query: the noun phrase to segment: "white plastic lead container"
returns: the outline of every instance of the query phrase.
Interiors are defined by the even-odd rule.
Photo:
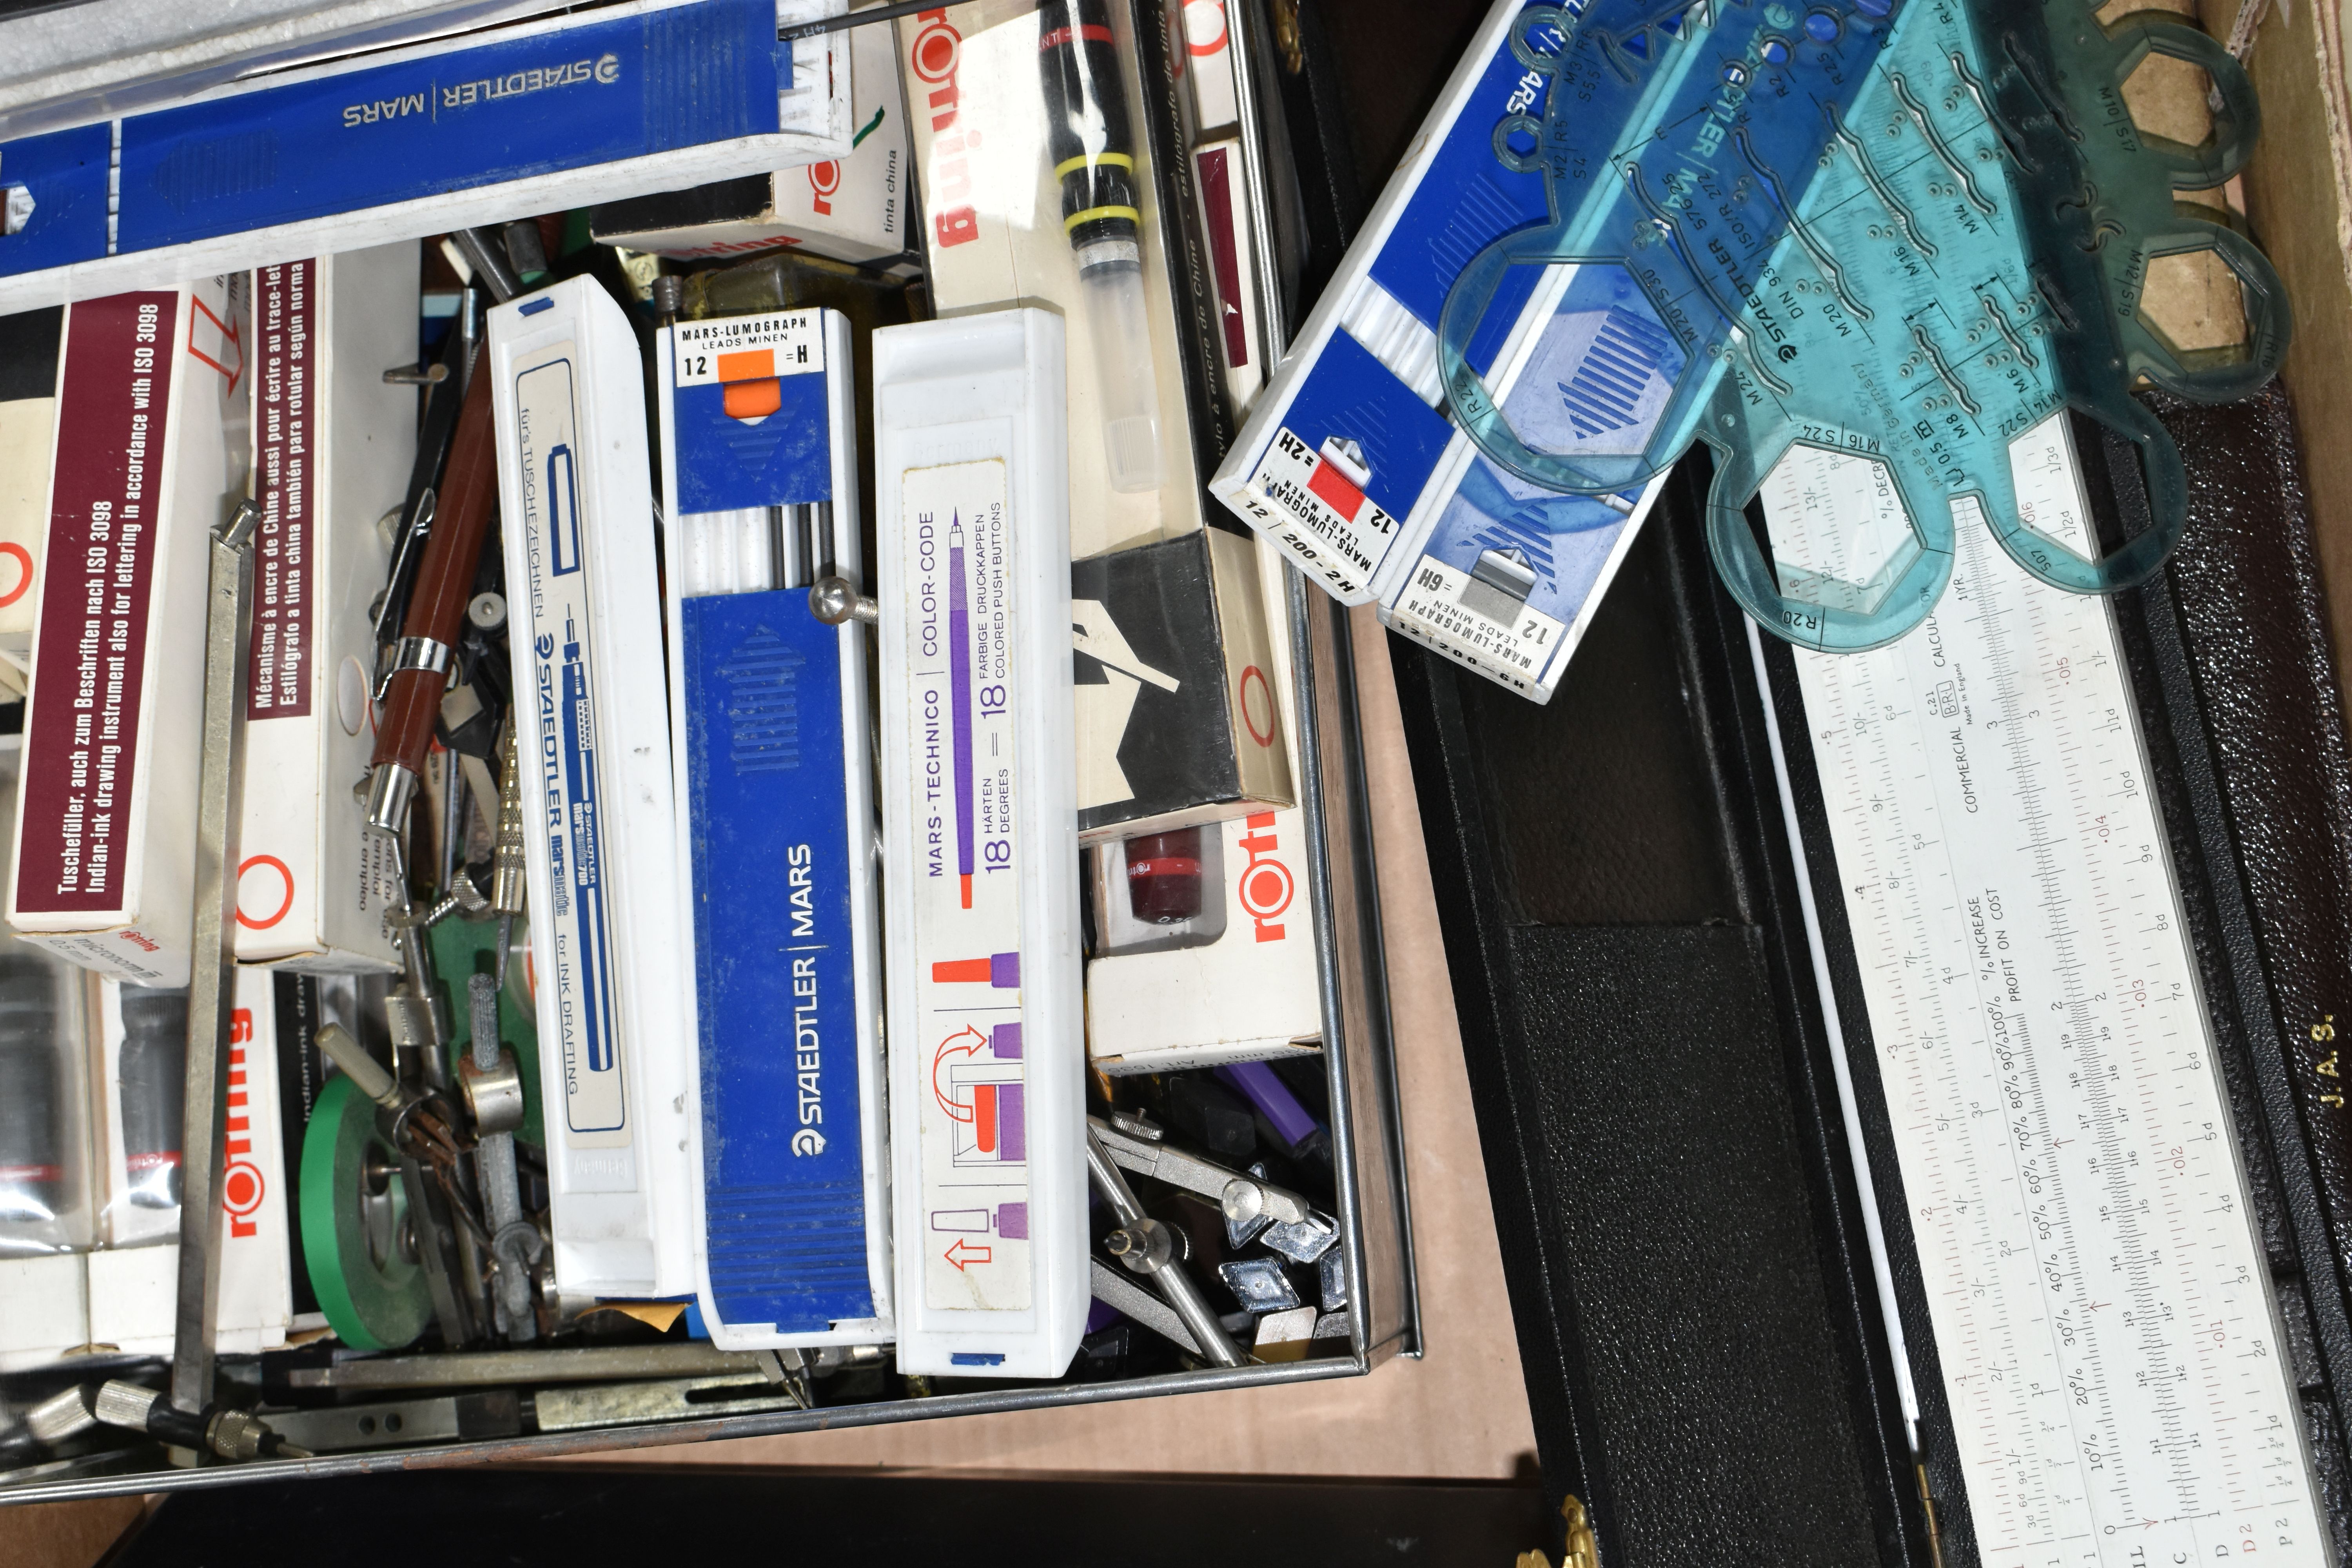
[[[1083,1004],[1078,904],[1065,340],[1060,318],[1025,308],[886,329],[874,334],[881,718],[890,1093],[900,1370],[908,1374],[1059,1376],[1074,1358],[1087,1310]]]
[[[682,1297],[694,1291],[688,1037],[681,1019],[666,684],[640,350],[624,313],[593,279],[582,277],[490,310],[486,373],[493,376],[519,753],[525,773],[526,858],[557,1285],[562,1292],[612,1298]]]

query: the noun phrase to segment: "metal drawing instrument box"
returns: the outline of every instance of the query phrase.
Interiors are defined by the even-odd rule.
[[[811,149],[778,132],[615,150],[612,142],[786,93],[837,103],[902,101],[939,150],[942,23],[981,37],[977,9],[779,37],[844,5],[677,0],[530,17],[508,5],[321,11],[296,47],[183,37],[213,0],[151,19],[187,69],[63,90],[27,119],[0,70],[0,307],[98,293],[188,268],[317,267],[338,287],[356,255],[420,241],[352,370],[417,459],[395,517],[337,515],[393,547],[376,625],[413,639],[418,605],[462,607],[443,663],[392,647],[404,744],[430,736],[415,790],[399,822],[398,974],[255,974],[273,988],[293,1287],[285,1345],[217,1340],[215,1439],[189,1469],[154,1338],[89,1346],[109,1259],[84,1196],[65,1193],[40,1276],[80,1285],[0,1373],[0,1502],[762,1435],[1358,1376],[1417,1348],[1419,1329],[1349,625],[1206,497],[1241,395],[1223,367],[1277,361],[1307,241],[1275,208],[1280,127],[1309,101],[1242,6],[1223,54],[1235,107],[1216,131],[1232,275],[1203,251],[1173,0],[1085,0],[1088,51],[1110,43],[1127,91],[1163,482],[1153,495],[1107,490],[1101,430],[1086,432],[1097,479],[1084,494],[1021,447],[1001,531],[967,519],[968,583],[998,572],[1014,615],[1015,680],[972,683],[972,833],[943,790],[944,914],[962,918],[961,845],[971,850],[974,923],[945,948],[883,918],[885,879],[922,863],[908,800],[907,671],[885,667],[905,617],[908,500],[990,456],[940,446],[941,427],[1011,426],[1003,407],[946,395],[895,342],[1020,330],[1037,397],[1076,360],[1046,314],[944,304],[940,237],[911,178],[898,220],[925,247],[887,267],[785,253],[734,264],[596,247],[587,205],[800,167]],[[383,70],[479,82],[478,52],[635,26],[660,48],[731,26],[743,43],[642,81],[625,48],[614,82],[552,80],[567,56],[534,57],[539,86],[472,103],[555,140],[544,168],[276,223],[293,168],[327,167],[346,195],[403,177],[374,148],[415,115],[280,139],[279,175],[185,219],[208,233],[145,245],[152,181],[124,188],[114,250],[58,267],[41,249],[85,219],[26,145],[51,135],[146,148],[143,115],[239,115]],[[1083,702],[1170,679],[1224,714],[1222,766],[1265,776],[1101,821],[1108,835],[1186,814],[1232,858],[1219,894],[1232,951],[1282,973],[1279,1009],[1155,1007],[1154,1070],[1115,1079],[1088,1070],[1077,749]],[[1066,508],[1113,543],[1150,542],[1215,577],[1215,615],[1081,616],[1054,512]],[[966,170],[1040,195],[1037,256],[1076,277],[1047,147],[1034,137]],[[1046,102],[1034,30],[992,84],[1014,123]],[[1216,667],[1129,668],[1150,638],[1214,626]],[[923,994],[982,1023],[954,1042],[883,1016]],[[1233,1203],[1244,1218],[1201,1226],[1178,1273],[1165,1216]],[[1004,835],[991,742],[1027,749]],[[879,57],[896,75],[875,90],[811,63]],[[1239,363],[1215,299],[1252,279]],[[756,497],[697,489],[776,459]],[[1144,771],[1116,724],[1098,727],[1143,801]],[[882,625],[822,620],[866,595]],[[1164,507],[1159,538],[1109,525]],[[650,118],[590,110],[639,90]],[[89,1049],[28,1007],[51,1048]],[[487,135],[435,158],[502,158]],[[0,1033],[0,1078],[34,1057]],[[1021,883],[1015,920],[986,879]],[[1064,405],[1030,433],[1071,437]],[[493,451],[498,507],[476,503]],[[452,565],[477,528],[498,542]]]

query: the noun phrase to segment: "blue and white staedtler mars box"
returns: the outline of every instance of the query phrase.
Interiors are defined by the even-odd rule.
[[[87,122],[0,142],[0,180],[11,211],[0,260],[0,312],[367,246],[846,155],[853,141],[846,35],[784,41],[779,26],[841,12],[846,0],[626,0],[619,4],[251,76],[155,107],[115,115],[93,100]]]
[[[880,1036],[881,981],[865,628],[819,622],[808,589],[821,576],[859,576],[854,391],[848,321],[832,310],[803,310],[677,322],[656,339],[666,497],[671,727],[687,1012],[700,1107],[693,1129],[700,1252],[697,1294],[712,1341],[727,1350],[871,1342],[892,1338],[890,1231]]]
[[[1510,37],[1527,0],[1498,0],[1319,302],[1257,401],[1210,489],[1343,604],[1377,603],[1384,623],[1537,701],[1548,700],[1656,493],[1656,484],[1622,496],[1563,497],[1538,490],[1491,465],[1447,416],[1441,389],[1436,330],[1444,301],[1465,263],[1496,238],[1549,217],[1543,174],[1499,161],[1496,139],[1506,123],[1540,117],[1549,79],[1516,57]],[[1617,297],[1633,286],[1613,268],[1515,268],[1470,345],[1468,359],[1494,385],[1515,426],[1539,435],[1553,421],[1583,449],[1641,449],[1681,363],[1679,351],[1644,300]]]

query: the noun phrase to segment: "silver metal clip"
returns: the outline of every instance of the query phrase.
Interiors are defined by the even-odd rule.
[[[452,659],[452,650],[448,645],[436,639],[415,636],[403,636],[394,644],[392,653],[377,679],[374,699],[380,703],[383,700],[392,679],[404,670],[417,669],[446,676]]]
[[[194,899],[182,1132],[183,1188],[171,1403],[191,1415],[212,1405],[215,1395],[216,1311],[222,1265],[218,1196],[226,1172],[229,1120],[239,829],[242,815],[246,700],[254,574],[253,539],[262,513],[253,500],[244,499],[213,531],[208,554],[200,754],[193,837]]]
[[[1126,1269],[1150,1278],[1203,1358],[1227,1369],[1248,1364],[1246,1358],[1224,1333],[1219,1320],[1174,1257],[1174,1239],[1160,1223],[1147,1216],[1118,1168],[1117,1157],[1102,1135],[1105,1124],[1091,1116],[1087,1154],[1092,1184],[1109,1206],[1121,1229],[1112,1250]]]

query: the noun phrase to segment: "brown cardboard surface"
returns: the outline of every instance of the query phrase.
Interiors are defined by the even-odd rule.
[[[1533,1436],[1388,654],[1387,639],[1366,605],[1354,617],[1366,760],[1375,826],[1426,1355],[1393,1358],[1363,1378],[595,1455],[588,1461],[1094,1473],[1097,1471],[1506,1480],[1532,1461]]]

